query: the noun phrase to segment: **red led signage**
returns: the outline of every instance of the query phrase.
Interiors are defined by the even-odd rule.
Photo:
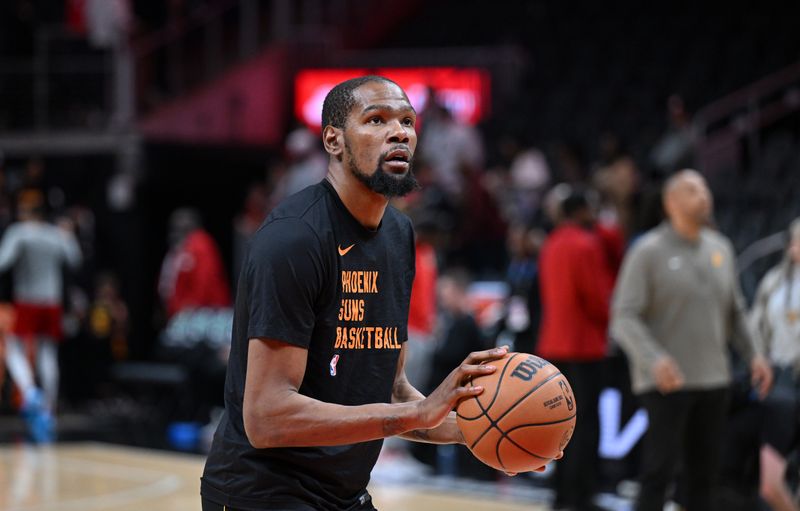
[[[319,130],[322,105],[325,96],[333,86],[347,79],[368,74],[377,74],[393,80],[404,89],[417,112],[422,112],[429,100],[429,92],[433,93],[439,102],[447,107],[458,119],[471,124],[475,124],[486,116],[489,110],[490,90],[490,79],[487,71],[476,68],[462,68],[437,67],[431,68],[334,69],[311,69],[298,72],[295,81],[295,116],[312,129]]]

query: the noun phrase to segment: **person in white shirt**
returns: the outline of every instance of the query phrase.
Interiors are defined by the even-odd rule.
[[[19,221],[8,227],[0,243],[0,272],[12,270],[14,284],[13,295],[16,317],[14,326],[6,341],[6,361],[9,371],[23,398],[22,411],[28,421],[31,435],[35,442],[46,442],[52,439],[54,426],[52,416],[57,402],[59,377],[57,344],[61,339],[63,282],[62,271],[65,264],[75,270],[81,263],[80,247],[67,226],[57,227],[45,221],[41,195],[33,194],[19,204]],[[23,342],[36,342],[37,366],[44,393],[37,387]]]
[[[789,230],[790,240],[784,259],[767,273],[760,283],[750,317],[753,331],[765,348],[765,352],[774,368],[774,387],[763,404],[764,412],[760,458],[760,494],[775,511],[800,511],[797,499],[793,499],[785,480],[787,457],[792,450],[797,448],[797,437],[800,430],[800,217],[791,223]]]

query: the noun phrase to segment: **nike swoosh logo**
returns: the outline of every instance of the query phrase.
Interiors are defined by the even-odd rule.
[[[355,243],[343,249],[340,244],[338,247],[338,252],[340,256],[343,256],[347,254],[355,245]]]

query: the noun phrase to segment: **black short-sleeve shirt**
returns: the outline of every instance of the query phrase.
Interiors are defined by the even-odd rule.
[[[345,405],[389,402],[401,346],[407,337],[408,308],[414,273],[414,248],[411,221],[389,205],[377,230],[368,230],[355,220],[326,180],[291,196],[275,209],[251,240],[237,289],[231,350],[225,388],[226,411],[215,434],[201,482],[201,495],[217,503],[243,509],[320,510],[358,510],[383,441],[379,440],[343,446],[257,449],[251,446],[244,432],[242,412],[248,345],[251,338],[268,338],[307,348],[308,354],[307,368],[299,392],[317,400]]]

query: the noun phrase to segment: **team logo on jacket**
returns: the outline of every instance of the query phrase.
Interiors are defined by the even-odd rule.
[[[340,355],[339,354],[335,354],[332,358],[329,365],[330,375],[332,376],[336,376],[337,374],[337,366],[339,359]]]

